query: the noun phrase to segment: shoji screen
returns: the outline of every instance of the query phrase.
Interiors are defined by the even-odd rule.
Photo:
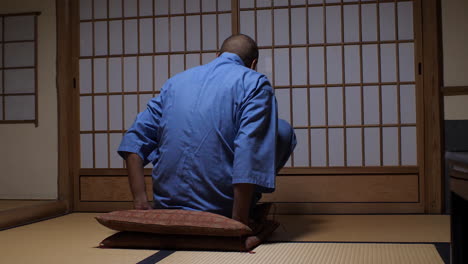
[[[371,1],[341,0],[312,1],[296,0],[270,1],[265,0],[249,1],[240,1],[240,16],[241,32],[255,37],[261,48],[259,70],[267,75],[274,85],[279,107],[280,118],[287,120],[294,126],[299,143],[289,163],[290,167],[357,167],[386,166],[417,166],[416,122],[415,57],[413,22],[413,1]]]
[[[232,29],[251,36],[258,42],[260,49],[258,71],[265,73],[272,82],[278,101],[280,117],[290,122],[295,127],[298,143],[293,156],[277,178],[277,192],[264,196],[264,200],[277,202],[279,213],[422,212],[424,177],[419,161],[423,150],[421,115],[421,86],[417,72],[420,55],[420,0],[414,0],[184,0],[80,0],[79,21],[80,40],[79,61],[81,164],[77,183],[79,187],[77,201],[83,210],[107,210],[129,206],[118,202],[131,200],[123,162],[115,152],[122,136],[149,99],[158,95],[160,88],[167,78],[185,69],[210,61]]]
[[[80,125],[80,152],[81,156],[79,184],[80,188],[78,201],[88,202],[109,201],[130,201],[123,160],[117,155],[116,151],[123,135],[133,122],[138,112],[144,110],[148,101],[159,94],[159,90],[168,78],[186,69],[211,61],[225,38],[231,35],[231,0],[84,0],[80,0],[79,21],[80,43],[79,53]]]
[[[279,108],[279,116],[292,124],[297,136],[298,144],[293,155],[277,180],[278,189],[274,194],[265,196],[265,200],[278,202],[280,212],[296,213],[301,212],[418,212],[422,211],[420,190],[423,180],[418,161],[422,148],[417,134],[422,131],[417,119],[421,106],[417,101],[416,57],[418,48],[415,33],[418,29],[418,1],[398,0],[371,1],[367,0],[240,0],[240,31],[255,38],[260,48],[259,71],[266,74],[274,86]]]

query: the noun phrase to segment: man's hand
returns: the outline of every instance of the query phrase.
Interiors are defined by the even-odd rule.
[[[133,197],[134,203],[134,209],[143,210],[147,210],[152,209],[151,205],[147,199],[145,183],[143,169],[143,162],[139,155],[132,153],[127,153],[126,161],[127,167],[130,186]]]
[[[151,203],[147,201],[140,201],[134,200],[133,205],[134,203],[134,209],[139,210],[151,210],[153,209]]]
[[[234,201],[232,215],[232,219],[236,220],[245,224],[245,225],[249,225],[249,217],[250,207],[252,203],[253,194],[255,185],[253,184],[234,184]]]

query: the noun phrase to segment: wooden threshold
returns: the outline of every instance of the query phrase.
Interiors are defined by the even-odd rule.
[[[14,208],[8,210],[0,211],[0,230],[15,227],[21,225],[27,224],[62,215],[67,213],[67,205],[65,201],[46,201],[39,205],[32,205]]]

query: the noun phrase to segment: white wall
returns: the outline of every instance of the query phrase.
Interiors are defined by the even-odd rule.
[[[468,86],[468,17],[466,13],[468,9],[468,0],[442,0],[442,23],[444,66],[444,86]],[[450,120],[468,119],[468,95],[460,96],[445,96],[445,119]]]
[[[39,124],[37,128],[32,124],[0,124],[0,199],[57,199],[58,157],[57,104],[56,81],[56,27],[55,0],[15,0],[13,1],[0,1],[0,14],[31,12],[42,12],[38,19],[38,88]]]

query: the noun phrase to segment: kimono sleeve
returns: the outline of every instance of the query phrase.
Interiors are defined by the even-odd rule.
[[[273,192],[275,188],[275,168],[277,125],[277,108],[273,90],[268,81],[265,79],[251,94],[247,96],[240,108],[240,118],[239,127],[234,144],[233,184],[240,183],[246,183],[255,184],[257,192]]]

